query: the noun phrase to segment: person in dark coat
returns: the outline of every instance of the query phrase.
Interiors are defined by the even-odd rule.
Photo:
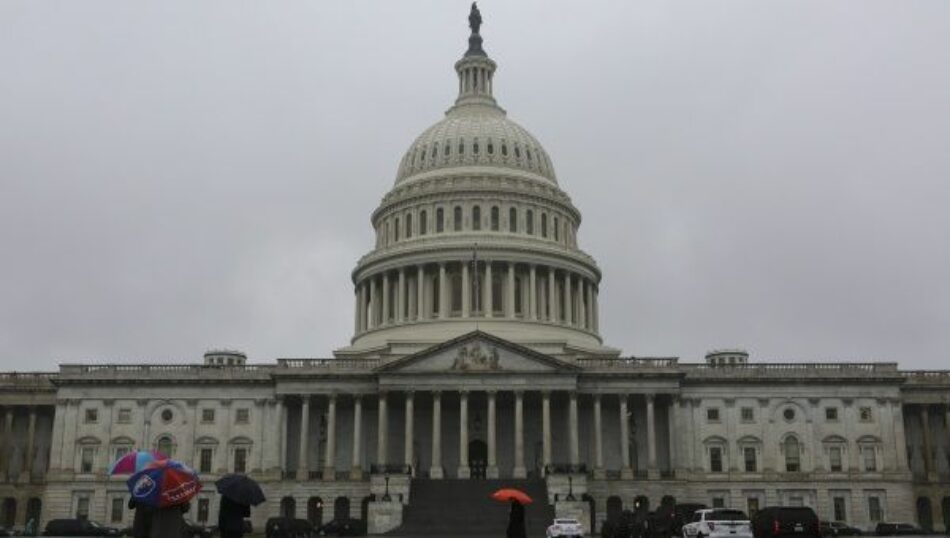
[[[513,499],[511,502],[511,508],[509,516],[509,520],[506,534],[506,538],[526,538],[524,506],[518,501]]]
[[[222,497],[219,509],[218,526],[221,534],[221,538],[242,538],[244,531],[244,518],[250,517],[250,508],[246,505],[238,503],[226,497]]]
[[[190,503],[173,506],[165,508],[155,508],[152,513],[148,538],[181,538],[186,527],[183,514],[190,509]]]
[[[154,509],[152,507],[138,503],[131,497],[128,503],[128,508],[135,511],[132,528],[132,538],[149,538],[149,534],[151,525],[151,516]]]

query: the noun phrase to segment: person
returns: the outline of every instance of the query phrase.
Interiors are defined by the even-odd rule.
[[[250,517],[250,509],[247,505],[241,504],[223,496],[220,504],[218,520],[218,527],[222,538],[242,538],[244,531],[244,518]]]
[[[132,528],[132,538],[148,538],[151,525],[151,517],[153,509],[152,507],[139,503],[130,497],[128,504],[128,508],[135,511]]]
[[[181,538],[186,527],[183,516],[190,508],[190,504],[186,503],[182,505],[171,506],[164,508],[157,508],[152,512],[150,526],[148,538]]]
[[[526,538],[525,519],[524,508],[522,504],[516,500],[512,499],[506,538]]]
[[[24,528],[23,534],[27,536],[36,536],[36,523],[35,519],[31,517],[27,522]]]

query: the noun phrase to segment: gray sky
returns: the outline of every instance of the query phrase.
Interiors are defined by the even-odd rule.
[[[457,89],[453,65],[466,47],[468,1],[155,2],[5,0],[0,12],[0,369],[52,369],[60,361],[197,361],[210,346],[244,349],[255,362],[282,356],[328,356],[351,337],[353,300],[349,272],[373,243],[368,216],[393,182],[398,160],[417,134],[441,117]],[[950,3],[942,1],[724,1],[586,2],[485,0],[481,4],[486,51],[499,63],[495,94],[511,116],[537,136],[552,156],[561,184],[585,216],[578,239],[603,268],[601,325],[607,343],[635,355],[676,355],[693,362],[710,348],[743,346],[758,360],[895,360],[909,368],[950,368],[950,150]]]

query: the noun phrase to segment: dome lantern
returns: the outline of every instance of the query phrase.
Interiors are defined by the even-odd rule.
[[[475,104],[497,106],[492,94],[493,76],[497,65],[487,55],[482,47],[482,38],[479,32],[482,21],[477,5],[473,2],[469,18],[469,24],[471,31],[469,39],[469,47],[462,58],[454,65],[459,78],[459,93],[456,103],[456,107],[466,104]]]

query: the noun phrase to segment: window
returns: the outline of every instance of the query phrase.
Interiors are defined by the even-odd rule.
[[[494,151],[494,147],[492,142],[490,139],[487,144],[487,152],[489,155],[493,155]]]
[[[800,463],[800,448],[798,440],[794,437],[788,436],[784,442],[784,446],[786,469],[787,472],[800,472],[801,468]]]
[[[174,448],[173,443],[171,438],[167,436],[162,436],[157,443],[157,451],[168,458],[172,458],[174,455]]]
[[[792,408],[786,408],[783,412],[783,418],[787,421],[792,422],[795,418],[795,410]]]
[[[119,408],[117,418],[117,423],[124,424],[131,423],[131,408]]]
[[[743,450],[745,469],[746,472],[757,472],[757,466],[756,449],[753,447],[745,447]]]
[[[546,213],[542,213],[541,218],[541,233],[542,237],[547,238],[547,215]]]
[[[459,155],[464,155],[464,139],[459,138],[459,142],[458,147],[458,151]]]
[[[834,407],[825,408],[825,415],[826,421],[832,422],[836,422],[838,419],[838,409]]]
[[[478,156],[479,152],[479,145],[477,137],[473,142],[473,154]]]
[[[86,409],[84,415],[84,423],[98,423],[98,409]]]
[[[514,154],[516,158],[520,159],[521,155],[520,151],[520,147],[517,145],[515,145],[514,148]]]
[[[847,521],[846,505],[846,501],[844,497],[837,496],[833,498],[833,513],[835,521]]]
[[[559,241],[559,221],[557,217],[553,217],[553,233],[554,239],[555,241]]]
[[[247,452],[247,448],[236,448],[234,452],[234,473],[246,473]]]
[[[121,497],[113,497],[111,501],[110,522],[113,523],[121,523],[123,520],[124,499]]]
[[[89,508],[90,500],[88,496],[82,496],[77,499],[76,514],[76,518],[83,520],[87,520],[89,513]]]
[[[451,145],[448,141],[444,146],[444,153],[446,157],[450,156],[451,154]]]
[[[754,517],[759,508],[759,501],[758,497],[747,497],[747,513],[750,518]]]
[[[212,472],[213,449],[209,448],[201,448],[199,455],[199,472],[206,473]]]
[[[408,240],[412,235],[412,214],[407,214],[405,217],[405,236]]]
[[[529,209],[526,212],[526,232],[529,236],[534,234],[534,230],[533,211]]]
[[[201,423],[213,423],[215,420],[215,409],[202,409],[201,416]]]
[[[481,230],[481,215],[479,206],[472,207],[472,230]]]
[[[863,462],[864,470],[867,471],[877,471],[876,456],[876,451],[874,446],[864,446],[860,448]]]
[[[207,523],[209,516],[209,507],[210,503],[208,498],[199,498],[197,505],[197,521],[200,523]]]
[[[492,206],[490,214],[490,226],[492,231],[499,231],[500,212],[498,206]]]
[[[873,420],[873,416],[871,407],[861,407],[859,411],[860,422],[870,422]]]
[[[878,496],[868,496],[868,515],[871,522],[876,523],[883,520],[883,513],[881,501]]]
[[[459,205],[454,208],[454,216],[453,231],[462,231],[462,224],[463,218],[462,213],[462,209]]]
[[[725,508],[725,501],[724,497],[720,496],[716,496],[712,498],[712,507],[715,508]]]
[[[436,233],[440,233],[444,231],[444,212],[443,208],[437,208],[436,213]]]
[[[80,470],[81,473],[89,473],[93,472],[94,461],[95,457],[95,447],[87,446],[81,447]]]
[[[742,407],[741,410],[741,422],[754,422],[754,409],[750,407]]]
[[[502,155],[506,157],[508,154],[508,149],[506,143],[502,142],[501,151],[502,151]]]
[[[419,235],[426,235],[427,231],[427,213],[425,210],[421,210],[419,218]]]
[[[394,234],[394,239],[393,237],[394,242],[398,242],[400,238],[400,220],[397,216],[394,220],[394,224],[393,228]]]
[[[119,446],[115,448],[114,453],[113,461],[117,461],[126,455],[131,452],[131,447],[127,446]]]
[[[161,412],[160,416],[163,421],[167,423],[173,421],[171,420],[175,417],[171,409],[165,409]]]
[[[843,470],[842,459],[842,447],[838,446],[829,447],[829,458],[830,470],[833,472],[840,472]]]
[[[236,411],[235,423],[240,424],[247,424],[249,421],[249,409],[245,408],[239,408]]]
[[[718,408],[707,408],[707,422],[720,422],[720,414]]]
[[[710,472],[723,472],[722,448],[717,446],[717,447],[709,447],[710,467]]]
[[[517,232],[517,212],[516,208],[510,208],[509,213],[509,230],[512,234]]]

